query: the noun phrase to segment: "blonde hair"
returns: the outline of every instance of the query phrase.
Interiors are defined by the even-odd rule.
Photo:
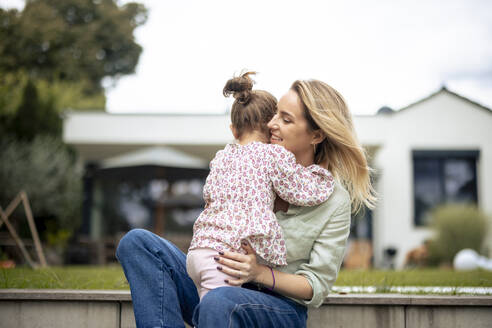
[[[250,76],[256,74],[255,72],[247,72],[228,80],[223,90],[223,94],[226,98],[232,94],[235,99],[231,109],[231,121],[238,134],[238,138],[245,132],[251,132],[256,130],[268,135],[269,131],[267,124],[275,115],[277,106],[277,100],[273,95],[266,91],[262,90],[253,90],[253,86],[254,82]]]
[[[311,131],[320,129],[325,135],[324,140],[315,147],[315,164],[324,164],[345,187],[350,194],[353,213],[358,212],[364,205],[371,209],[374,208],[377,198],[371,183],[370,174],[372,170],[368,165],[365,152],[358,140],[354,129],[351,114],[343,98],[336,90],[325,83],[317,80],[299,80],[294,82],[291,88],[300,98],[304,108],[304,114]]]

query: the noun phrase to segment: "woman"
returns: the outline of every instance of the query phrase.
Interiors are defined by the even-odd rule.
[[[355,211],[364,205],[372,208],[375,201],[374,193],[370,183],[368,166],[364,153],[356,138],[350,113],[343,99],[338,92],[321,81],[295,81],[290,90],[279,100],[277,113],[270,122],[271,142],[282,145],[296,156],[297,162],[305,166],[315,163],[326,166],[338,181],[330,198],[323,204],[312,207],[295,207],[277,198],[275,209],[280,224],[284,231],[288,266],[272,270],[256,261],[256,256],[249,245],[242,245],[248,254],[223,252],[216,257],[218,269],[232,277],[226,281],[233,287],[243,284],[243,288],[222,287],[210,291],[200,303],[195,286],[186,273],[186,256],[169,242],[145,230],[131,230],[120,242],[117,253],[131,287],[135,316],[138,327],[183,327],[183,320],[198,327],[305,327],[307,318],[307,306],[317,307],[322,304],[336,278],[344,253],[350,225],[351,207]]]

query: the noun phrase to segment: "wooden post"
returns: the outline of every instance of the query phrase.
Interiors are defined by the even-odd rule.
[[[2,220],[6,225],[10,233],[17,245],[20,249],[23,255],[28,263],[32,268],[36,268],[37,266],[33,260],[31,258],[24,245],[24,244],[17,234],[14,228],[9,221],[8,218],[2,208],[0,206],[0,216]]]
[[[41,267],[47,267],[47,264],[42,247],[35,224],[30,206],[27,195],[24,190],[20,192],[20,193],[24,207],[25,212],[31,232],[34,242],[37,254],[40,261]]]
[[[19,193],[10,203],[6,209],[4,213],[6,217],[9,217],[15,209],[20,202],[21,200],[21,194]],[[0,220],[0,228],[2,227],[3,221]]]
[[[28,223],[34,243],[36,252],[40,262],[41,267],[47,267],[47,264],[42,247],[42,245],[38,233],[33,217],[31,208],[29,202],[28,197],[25,191],[20,191],[16,197],[12,200],[5,211],[0,207],[0,227],[5,223],[12,237],[20,249],[22,253],[29,265],[33,268],[37,268],[38,266],[31,258],[29,254],[26,249],[24,244],[12,225],[9,221],[8,217],[12,214],[15,209],[20,203],[22,201],[24,209]]]

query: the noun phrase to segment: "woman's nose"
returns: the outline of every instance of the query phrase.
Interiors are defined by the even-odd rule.
[[[270,129],[273,129],[276,124],[275,125],[276,116],[275,116],[267,123],[267,127]]]

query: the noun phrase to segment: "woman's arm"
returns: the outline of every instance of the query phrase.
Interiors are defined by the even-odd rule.
[[[274,269],[272,269],[275,277],[275,282],[274,291],[275,291],[283,295],[299,299],[303,299],[307,300],[311,299],[313,295],[313,291],[311,286],[308,281],[304,276],[277,271]],[[273,285],[273,280],[272,273],[268,267],[261,265],[261,273],[254,282],[260,283],[270,289]]]
[[[268,266],[258,264],[256,260],[256,254],[249,244],[242,244],[247,253],[246,255],[238,253],[225,251],[220,253],[216,260],[219,264],[218,269],[231,276],[226,282],[233,286],[239,286],[247,282],[253,282],[258,283],[268,288],[274,287],[273,290],[283,295],[295,298],[308,300],[312,298],[313,294],[312,288],[307,279],[301,275],[291,274],[278,271],[273,268],[273,274],[275,278],[275,286],[273,279],[272,272]]]

